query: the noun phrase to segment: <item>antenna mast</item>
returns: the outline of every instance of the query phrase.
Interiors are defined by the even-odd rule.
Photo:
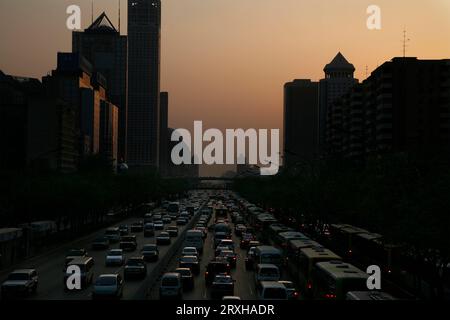
[[[407,36],[406,28],[404,28],[403,33],[403,57],[404,59],[406,57],[406,53],[407,43],[408,42],[411,40],[405,36]]]
[[[94,20],[93,19],[94,4],[94,0],[92,0],[91,3],[91,24],[92,24]]]

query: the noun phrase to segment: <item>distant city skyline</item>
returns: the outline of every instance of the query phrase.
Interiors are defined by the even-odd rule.
[[[406,55],[426,59],[450,58],[450,42],[444,40],[443,35],[450,34],[450,2],[445,0],[420,1],[356,0],[340,1],[264,0],[209,0],[164,0],[162,5],[161,58],[161,90],[170,92],[169,126],[175,128],[184,127],[190,129],[194,120],[202,120],[207,127],[223,128],[282,128],[283,108],[283,83],[298,78],[318,80],[323,76],[323,67],[340,51],[356,67],[355,78],[366,79],[366,66],[369,73],[384,62],[402,54],[403,28],[407,29],[409,41]],[[28,1],[26,5],[21,1],[3,0],[0,4],[0,69],[7,74],[40,78],[56,67],[56,52],[71,51],[71,32],[65,27],[66,11],[67,5],[76,4],[82,8],[82,30],[91,23],[91,0]],[[118,1],[94,0],[94,19],[104,11],[118,28]],[[372,4],[380,5],[382,17],[382,30],[372,32],[366,28],[367,7]],[[127,34],[127,0],[121,0],[121,34]]]

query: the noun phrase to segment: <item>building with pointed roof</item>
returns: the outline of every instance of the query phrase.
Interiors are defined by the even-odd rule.
[[[330,109],[334,101],[342,96],[350,90],[354,85],[358,83],[358,80],[354,78],[355,67],[350,63],[347,60],[341,52],[337,53],[330,63],[326,64],[324,68],[325,78],[320,80],[319,85],[319,112],[318,137],[320,152],[322,154],[326,152],[327,117],[330,111]]]
[[[127,102],[127,36],[120,34],[104,11],[90,26],[83,31],[74,31],[72,35],[72,51],[79,53],[91,63],[94,69],[100,73],[105,77],[108,100],[118,108],[119,112],[118,145],[117,160],[122,161],[126,161],[127,157],[127,117],[128,113]]]
[[[105,12],[103,12],[85,31],[85,32],[94,33],[118,33],[117,29],[114,26],[110,20],[107,16]]]

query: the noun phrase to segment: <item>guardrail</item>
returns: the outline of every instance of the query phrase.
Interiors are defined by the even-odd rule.
[[[205,205],[205,202],[197,211],[171,246],[164,256],[160,259],[158,263],[153,269],[147,277],[145,283],[146,285],[142,286],[142,289],[137,292],[132,299],[141,300],[147,298],[157,283],[161,278],[162,275],[166,270],[172,259],[177,253],[180,249],[184,242],[187,231],[193,228],[198,220],[201,211]]]

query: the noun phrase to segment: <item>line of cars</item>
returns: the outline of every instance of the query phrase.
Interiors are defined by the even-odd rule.
[[[245,259],[245,270],[254,272],[254,282],[256,291],[259,299],[266,300],[276,300],[299,299],[299,293],[292,281],[282,280],[283,275],[284,261],[282,252],[278,249],[272,246],[265,246],[257,239],[254,227],[248,223],[241,213],[238,201],[232,196],[224,203],[230,213],[231,220],[234,225],[234,235],[240,239],[239,244],[240,248],[247,251]],[[221,238],[223,230],[220,230],[220,223],[224,223],[219,219],[215,226],[215,233]],[[219,250],[216,250],[216,253],[220,251],[221,247],[231,240],[217,240]],[[233,264],[232,260],[228,259],[231,267]],[[225,250],[226,254],[222,253],[220,255],[228,255],[228,251]],[[228,250],[233,250],[230,246]]]
[[[184,291],[188,291],[194,288],[195,279],[200,273],[200,261],[208,231],[207,226],[212,214],[213,209],[210,203],[201,209],[199,218],[194,228],[186,232],[183,249],[181,251],[180,257],[178,260],[178,267],[172,272],[165,273],[162,277],[159,289],[159,296],[161,299],[172,298],[181,299]],[[187,213],[191,215],[194,212],[195,206],[187,206]]]
[[[179,236],[179,227],[185,225],[203,200],[194,194],[194,200],[188,202],[193,204],[189,211],[177,201],[169,203],[172,211],[156,209],[152,212],[147,212],[144,216],[144,220],[137,220],[129,225],[123,224],[119,226],[108,228],[103,235],[96,238],[91,244],[91,249],[95,251],[105,251],[105,258],[104,262],[105,268],[116,267],[111,273],[106,272],[95,277],[94,270],[94,257],[90,256],[85,248],[70,249],[64,257],[63,280],[63,286],[66,291],[73,289],[67,287],[68,280],[73,274],[71,266],[79,270],[81,288],[77,288],[83,290],[92,285],[92,298],[122,297],[125,280],[142,279],[147,276],[147,263],[157,261],[159,256],[159,246],[171,244],[171,238]],[[38,284],[37,269],[22,269],[11,272],[1,286],[2,298],[19,298],[26,297],[37,292]],[[139,249],[136,233],[143,233],[145,238],[154,238],[153,243],[145,243]],[[166,230],[161,232],[156,236],[155,230],[163,230],[167,226]],[[167,225],[174,221],[175,225]],[[99,256],[95,253],[96,260]],[[134,253],[130,257],[128,253]]]

